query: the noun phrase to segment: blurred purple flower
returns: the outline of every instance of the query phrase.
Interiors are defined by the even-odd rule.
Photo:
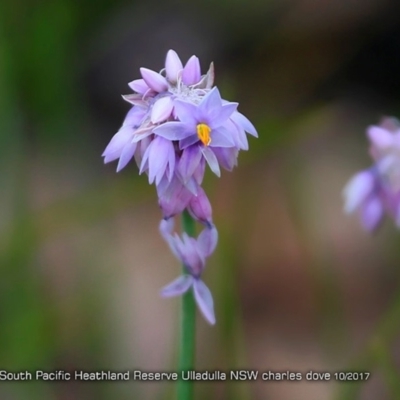
[[[172,236],[173,220],[162,220],[160,226],[160,232],[166,240],[170,247],[172,252],[185,267],[187,274],[181,276],[166,286],[161,291],[162,297],[171,297],[181,295],[193,287],[194,296],[200,310],[207,321],[211,324],[215,324],[215,318],[212,295],[210,291],[201,279],[201,275],[205,267],[205,260],[214,250],[216,246],[218,238],[218,232],[214,226],[206,227],[200,234],[197,239],[190,237],[184,232],[181,238],[176,234]]]
[[[397,120],[390,118],[385,118],[382,122],[380,126],[372,126],[368,128],[367,133],[370,143],[370,153],[375,163],[370,169],[357,173],[349,182],[346,186],[343,192],[345,203],[345,212],[350,213],[356,211],[360,211],[362,224],[366,230],[373,231],[378,227],[383,218],[385,212],[393,218],[398,228],[400,228],[400,126]]]

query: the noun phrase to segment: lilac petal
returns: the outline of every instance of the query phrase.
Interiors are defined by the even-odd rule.
[[[153,131],[153,133],[162,137],[169,140],[180,140],[184,139],[193,134],[193,130],[191,131],[187,124],[180,122],[167,122],[157,127]]]
[[[238,149],[247,150],[249,149],[249,147],[246,133],[242,127],[236,123],[230,118],[225,122],[223,126],[231,133],[233,141],[235,142],[235,145]]]
[[[359,207],[366,198],[370,195],[374,188],[374,177],[371,172],[367,170],[359,173],[354,176],[348,183],[343,190],[343,194],[345,202],[344,209],[346,213],[351,213]]]
[[[230,171],[237,165],[237,162],[238,152],[237,148],[214,148],[213,150],[215,154],[220,165],[227,170]]]
[[[168,84],[166,80],[163,76],[156,72],[146,68],[140,68],[140,71],[143,78],[146,84],[152,89],[157,92],[163,92],[167,90],[168,86]]]
[[[173,218],[170,218],[166,219],[162,219],[160,223],[159,228],[160,233],[164,239],[168,240],[168,239],[172,234],[174,227],[174,220]]]
[[[204,177],[205,171],[206,162],[205,162],[204,158],[202,158],[198,167],[195,171],[193,175],[194,180],[195,180],[198,185],[201,185],[202,182]]]
[[[106,157],[105,162],[113,161],[115,159],[119,157],[123,149],[131,139],[132,135],[133,135],[134,131],[131,127],[122,127],[112,138],[110,142],[107,146],[102,155],[104,157]],[[110,156],[113,156],[116,155],[112,160]]]
[[[211,128],[217,128],[221,126],[232,114],[232,113],[236,111],[238,104],[239,103],[235,103],[231,102],[232,103],[225,104],[221,107],[218,107],[213,110],[209,110],[208,113],[210,119],[209,122]]]
[[[145,137],[138,143],[138,145],[137,150],[134,155],[136,163],[139,169],[142,162],[144,155],[146,152],[151,142],[152,138],[149,136]],[[135,138],[134,137],[133,142],[135,142]]]
[[[377,169],[381,175],[386,175],[386,176],[390,182],[391,178],[394,174],[394,173],[398,171],[398,157],[394,154],[389,153],[388,155],[382,157],[377,161],[375,165]]]
[[[149,148],[148,162],[149,168],[149,183],[152,184],[156,179],[156,184],[158,184],[165,172],[169,158],[170,158],[170,153],[174,154],[174,148],[172,142],[161,137],[156,137],[152,142]]]
[[[158,185],[156,185],[156,189],[157,191],[158,197],[162,197],[165,193],[166,191],[169,187],[173,179],[169,180],[169,176],[164,175]]]
[[[177,53],[173,50],[169,50],[166,57],[165,66],[166,74],[167,78],[171,83],[175,83],[177,80],[178,74],[183,68],[183,67],[182,63]]]
[[[140,151],[142,157],[143,157],[148,148],[152,141],[152,139],[151,137],[147,137],[142,140],[141,139],[140,146],[141,144]]]
[[[177,259],[181,262],[182,262],[181,254],[180,253],[178,247],[179,243],[181,242],[179,237],[172,236],[172,232],[174,227],[174,218],[170,218],[168,219],[163,219],[160,224],[159,229],[162,236],[169,246],[171,251]]]
[[[211,62],[209,68],[206,75],[207,77],[206,83],[206,87],[207,89],[211,89],[214,83],[215,75],[214,64],[215,63]]]
[[[218,161],[213,151],[208,147],[202,147],[201,149],[204,156],[211,170],[219,177],[221,175],[219,166]]]
[[[120,152],[115,152],[113,153],[107,153],[106,155],[102,155],[104,156],[104,164],[110,163],[111,162],[119,158],[121,154]]]
[[[210,223],[212,218],[212,210],[210,202],[208,198],[203,189],[199,186],[197,196],[193,196],[189,203],[188,210],[192,217],[199,221]],[[199,237],[200,238],[201,234]]]
[[[185,85],[193,85],[200,81],[201,75],[199,59],[195,56],[193,55],[187,62],[182,72],[182,80]]]
[[[190,146],[183,150],[178,166],[178,170],[181,177],[182,177],[183,183],[185,183],[191,178],[199,164],[202,156],[201,150],[200,150],[199,146]]]
[[[210,91],[208,92],[206,96],[205,95],[198,107],[198,114],[200,118],[202,118],[212,112],[213,113],[217,113],[222,107],[222,100],[219,91],[217,87],[215,87]],[[210,121],[201,121],[204,122],[209,122],[210,124]]]
[[[363,204],[361,214],[361,219],[363,227],[367,230],[371,232],[375,230],[379,225],[382,219],[383,215],[383,208],[382,203],[378,197],[374,196],[369,199]]]
[[[177,253],[179,254],[178,259],[183,263],[185,263],[184,260],[185,249],[186,247],[184,242],[179,236],[176,232],[174,236],[174,241]]]
[[[149,168],[149,157],[152,145],[152,142],[149,142],[151,143],[147,146],[145,151],[142,157],[139,170],[139,175],[140,175]]]
[[[179,237],[178,237],[176,233],[174,237],[173,235],[168,236],[165,238],[169,246],[171,251],[175,257],[179,260],[180,263],[183,263],[181,251],[181,247],[182,243]],[[172,219],[174,218],[169,218]]]
[[[198,238],[198,247],[199,249],[205,257],[209,257],[214,251],[216,247],[218,240],[218,232],[214,225],[210,228],[205,228],[200,234]]]
[[[170,184],[162,195],[159,193],[159,205],[162,210],[164,217],[168,218],[180,213],[186,208],[189,201],[192,195],[188,189],[182,184],[175,175]],[[158,186],[157,188],[158,192],[159,190]]]
[[[181,255],[183,263],[186,268],[192,276],[197,277],[201,274],[204,269],[205,264],[205,260],[204,256],[200,254],[197,248],[195,239],[191,238],[189,241],[185,240],[181,248]]]
[[[138,127],[141,123],[143,119],[147,112],[147,110],[143,108],[137,106],[133,106],[128,112],[124,120],[123,125],[124,126]]]
[[[156,101],[153,106],[151,113],[151,122],[155,124],[161,122],[162,122],[169,118],[172,112],[173,108],[173,102],[171,98],[172,97],[166,96]]]
[[[141,128],[135,131],[135,132],[132,139],[133,142],[143,142],[143,140],[152,134],[152,127],[144,127],[146,128]]]
[[[230,118],[237,124],[240,126],[247,132],[251,135],[258,138],[258,134],[254,126],[244,115],[237,111],[235,112],[234,112]]]
[[[121,152],[113,152],[115,153],[110,153],[104,156],[104,164],[107,164],[120,158],[121,154]]]
[[[143,96],[142,94],[132,93],[134,94],[122,95],[122,97],[123,99],[133,105],[136,105],[143,108],[147,107],[147,103],[146,102],[143,98]]]
[[[164,178],[160,183],[160,184],[156,186],[157,193],[159,198],[164,197],[167,199],[171,198],[179,189],[183,186],[177,176],[176,177],[175,173],[171,181],[172,182],[168,182],[168,179]],[[166,188],[161,188],[161,186],[164,181],[166,185]]]
[[[197,195],[199,186],[196,181],[192,176],[190,179],[185,182],[182,182],[184,186],[191,194],[196,196]]]
[[[175,110],[175,115],[180,121],[194,126],[193,127],[194,129],[198,122],[195,117],[197,108],[197,106],[191,103],[185,101],[177,100],[174,102]]]
[[[172,297],[181,295],[185,293],[192,285],[194,281],[193,277],[189,275],[182,275],[169,284],[164,287],[161,291],[161,293],[160,293],[162,297]]]
[[[192,86],[193,88],[204,89],[211,89],[213,85],[215,76],[214,69],[214,65],[212,61],[211,63],[208,72],[203,76],[202,76],[200,81],[196,84]]]
[[[232,138],[232,134],[225,128],[221,126],[221,127],[218,128],[211,131],[211,139],[210,146],[213,147],[232,147],[236,146]]]
[[[214,312],[213,299],[210,291],[203,281],[194,278],[193,283],[193,288],[195,299],[204,317],[210,324],[214,325],[216,321]]]
[[[199,140],[197,134],[193,134],[195,135],[188,136],[187,138],[183,139],[179,142],[179,148],[182,150],[200,141]]]
[[[169,167],[168,174],[167,178],[170,183],[172,179],[175,171],[176,159],[177,155],[176,157],[175,151],[171,151],[173,152],[169,152],[168,165]]]
[[[137,143],[131,142],[126,145],[123,150],[121,154],[117,168],[117,172],[124,168],[134,155],[136,149]]]
[[[196,246],[197,245],[196,240],[192,237],[187,234],[189,233],[183,232],[182,237],[183,248],[183,252],[195,252]]]
[[[372,126],[367,129],[367,134],[372,145],[377,147],[377,148],[381,150],[385,149],[389,147],[393,144],[393,140],[394,138],[393,134],[386,130],[376,126]]]
[[[146,83],[144,79],[137,79],[128,83],[129,87],[134,91],[143,95],[144,94],[150,89],[148,85]]]

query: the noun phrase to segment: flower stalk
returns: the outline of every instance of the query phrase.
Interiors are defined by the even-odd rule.
[[[181,374],[184,371],[193,370],[195,363],[195,344],[196,306],[195,299],[192,291],[188,291],[182,295],[181,306],[181,326],[179,350],[179,370]],[[178,385],[178,400],[191,400],[193,397],[193,382],[189,380],[185,381],[179,378]],[[192,237],[195,233],[195,222],[186,210],[182,215],[182,230]],[[183,274],[187,274],[186,269],[183,265]]]

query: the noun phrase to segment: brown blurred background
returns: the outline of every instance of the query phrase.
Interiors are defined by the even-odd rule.
[[[193,54],[199,56],[204,72],[212,60],[216,66],[216,83],[226,99],[240,102],[240,110],[257,126],[259,139],[250,138],[250,151],[240,154],[239,168],[218,178],[208,173],[206,184],[220,236],[219,248],[210,260],[204,278],[213,292],[218,325],[211,327],[198,317],[197,362],[198,370],[256,369],[262,371],[370,371],[368,383],[274,382],[248,382],[196,383],[196,398],[298,400],[363,399],[400,399],[400,349],[399,234],[389,220],[375,236],[364,233],[356,218],[343,215],[342,188],[355,172],[370,166],[365,129],[385,115],[400,116],[400,5],[396,2],[379,0],[315,1],[308,0],[148,1],[6,0],[0,3],[0,370],[126,370],[169,371],[175,369],[179,299],[161,300],[158,290],[177,276],[180,268],[158,233],[159,213],[155,191],[133,164],[116,175],[116,165],[103,165],[100,155],[130,108],[119,96],[130,91],[126,83],[139,77],[139,67],[161,70],[167,49],[175,49],[184,61]],[[13,400],[174,399],[173,383],[84,383],[0,382],[0,398]]]

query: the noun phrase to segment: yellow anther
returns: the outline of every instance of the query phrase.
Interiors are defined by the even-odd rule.
[[[211,142],[211,137],[210,135],[211,129],[208,125],[201,123],[197,125],[197,134],[199,139],[205,146],[209,146]]]

